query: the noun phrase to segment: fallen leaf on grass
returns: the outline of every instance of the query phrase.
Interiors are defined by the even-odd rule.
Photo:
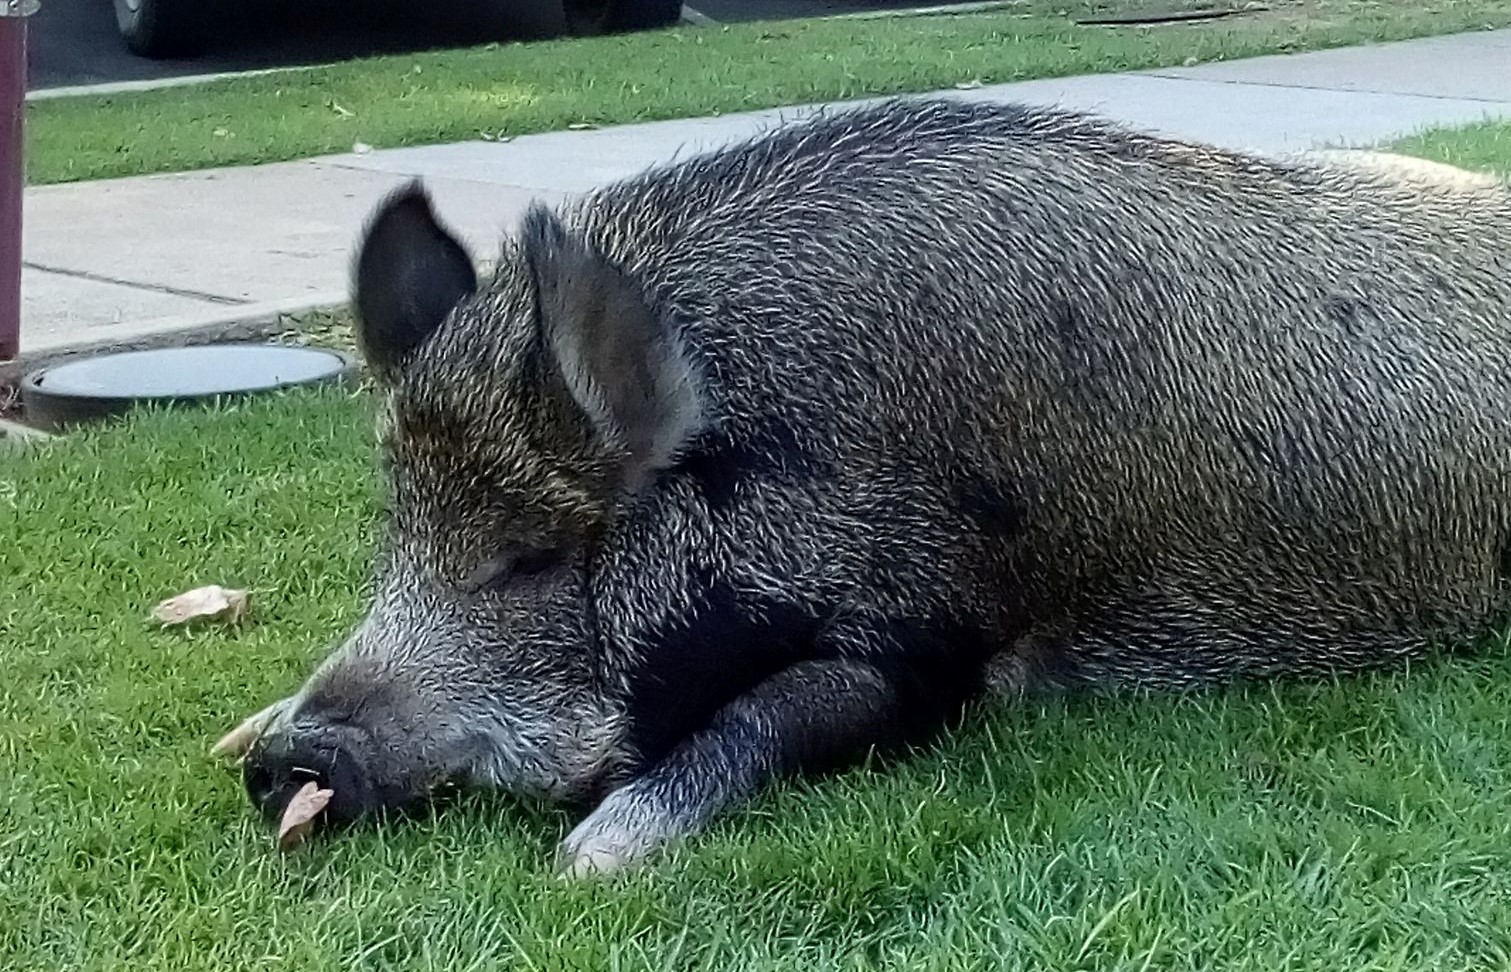
[[[311,831],[315,821],[329,803],[334,794],[333,790],[320,788],[317,783],[312,781],[305,784],[294,796],[286,808],[281,820],[277,838],[277,846],[280,851],[288,851],[302,843]]]
[[[244,590],[227,589],[217,585],[210,585],[194,589],[163,601],[154,608],[151,617],[166,625],[178,625],[200,618],[223,618],[235,622],[241,619],[248,607],[248,592]]]

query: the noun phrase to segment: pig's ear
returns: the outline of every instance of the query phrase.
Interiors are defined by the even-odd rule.
[[[368,225],[354,264],[353,297],[357,317],[356,336],[365,359],[381,375],[392,376],[439,326],[454,307],[477,289],[476,269],[467,251],[437,220],[429,196],[418,182],[411,182],[381,203]]]
[[[633,489],[655,471],[670,464],[677,450],[696,432],[701,420],[699,384],[671,327],[655,313],[637,283],[565,226],[544,207],[536,206],[526,215],[522,244],[535,282],[543,341],[569,391],[602,438],[626,454],[625,485]]]

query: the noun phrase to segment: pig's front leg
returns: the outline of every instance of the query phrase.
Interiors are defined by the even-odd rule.
[[[558,869],[572,877],[612,872],[640,859],[665,842],[697,832],[720,812],[746,799],[770,778],[793,771],[829,768],[863,755],[870,746],[895,741],[900,714],[898,677],[864,661],[833,659],[798,663],[773,676],[723,708],[708,727],[684,740],[648,772],[613,792],[565,838],[558,852]]]

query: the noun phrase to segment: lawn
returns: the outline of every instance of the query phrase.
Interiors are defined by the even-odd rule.
[[[492,46],[468,50],[366,59],[330,67],[142,93],[47,100],[29,105],[29,180],[35,184],[278,160],[349,150],[358,142],[378,147],[509,136],[582,124],[604,124],[766,108],[797,103],[1090,72],[1145,68],[1511,25],[1511,0],[1269,0],[1247,15],[1201,23],[1156,27],[1077,26],[1070,17],[1092,11],[1212,7],[1214,0],[1021,0],[1005,9],[968,15],[754,24],[682,29],[621,37]]]
[[[1511,967],[1511,648],[1501,642],[1467,657],[1325,684],[1271,683],[1182,698],[1075,699],[985,710],[934,748],[898,765],[780,787],[650,869],[610,885],[563,885],[548,875],[551,849],[572,822],[563,815],[478,797],[427,820],[315,844],[280,858],[246,808],[233,767],[208,759],[207,746],[244,713],[291,688],[360,615],[380,509],[369,402],[359,393],[321,390],[215,410],[152,414],[0,458],[0,641],[7,663],[0,704],[0,969],[32,970],[641,969],[1029,969],[1479,970]],[[143,619],[156,600],[204,582],[247,586],[256,591],[253,614],[243,627],[164,632]],[[1505,137],[1479,128],[1456,136],[1468,146]],[[1425,140],[1441,154],[1458,151],[1443,132]]]
[[[1511,121],[1488,121],[1467,127],[1446,127],[1432,129],[1398,143],[1393,150],[1471,169],[1493,171],[1511,178]]]

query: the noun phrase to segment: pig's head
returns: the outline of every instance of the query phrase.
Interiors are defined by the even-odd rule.
[[[380,448],[391,503],[368,616],[294,696],[268,710],[245,757],[244,778],[251,800],[269,816],[281,812],[295,791],[311,779],[335,792],[326,816],[334,823],[422,804],[439,783],[463,782],[559,801],[589,796],[611,776],[622,756],[623,716],[616,685],[605,667],[595,582],[608,539],[626,504],[665,465],[699,423],[698,387],[674,337],[633,280],[543,209],[530,212],[519,239],[506,246],[493,281],[480,287],[468,252],[438,224],[426,193],[414,184],[388,199],[373,216],[355,262],[353,288],[360,348],[381,386]]]

